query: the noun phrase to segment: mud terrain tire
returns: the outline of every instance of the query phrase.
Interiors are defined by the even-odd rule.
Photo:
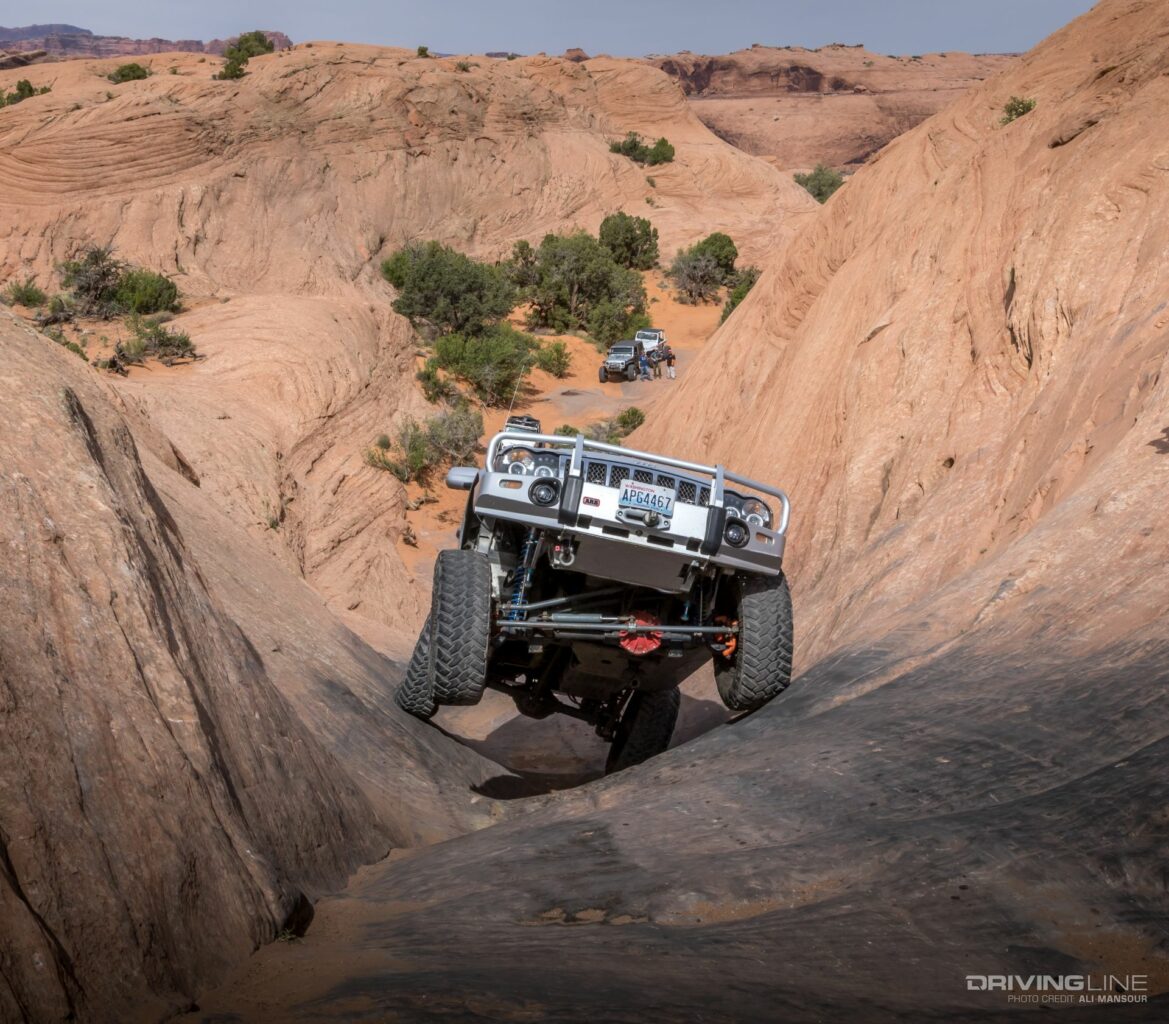
[[[603,384],[608,382],[608,376],[605,370],[602,367],[598,372],[599,382]]]
[[[720,696],[726,707],[733,711],[753,711],[763,706],[787,688],[791,678],[793,643],[793,619],[790,592],[783,573],[775,577],[735,578],[731,583],[736,599],[736,607],[733,616],[740,625],[735,653],[729,661],[718,654],[715,658],[715,677]]]
[[[414,716],[423,720],[430,720],[437,708],[429,675],[430,624],[429,617],[424,624],[415,645],[403,680],[399,685],[395,693],[395,702],[401,709]]]
[[[446,550],[439,553],[435,569],[430,621],[429,676],[432,681],[434,698],[438,705],[476,705],[480,700],[485,686],[490,636],[491,592],[491,568],[486,555],[471,550]]]
[[[626,369],[625,374],[627,381],[631,382],[635,380],[638,374],[637,368],[631,364]]]
[[[665,751],[673,734],[680,707],[680,691],[676,688],[660,691],[637,691],[632,695],[618,726],[606,761],[606,775],[641,763]]]

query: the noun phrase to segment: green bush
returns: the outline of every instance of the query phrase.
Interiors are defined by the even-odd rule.
[[[78,312],[107,318],[116,315],[122,311],[117,302],[117,292],[126,268],[122,262],[114,257],[112,248],[107,247],[89,246],[77,258],[64,262],[60,268],[63,286],[71,290]]]
[[[610,444],[620,444],[623,439],[634,430],[645,422],[645,413],[637,407],[628,407],[615,417],[592,424],[585,431],[585,435],[591,439]]]
[[[43,306],[48,300],[46,293],[38,287],[32,279],[29,278],[22,282],[11,282],[5,294],[5,301],[11,304],[34,308]]]
[[[817,164],[813,171],[806,174],[797,173],[793,176],[795,181],[815,198],[818,202],[823,203],[843,185],[844,179],[842,175],[834,170],[822,164]]]
[[[400,292],[392,307],[416,325],[421,321],[429,322],[441,333],[479,334],[511,312],[517,301],[516,290],[508,276],[500,267],[479,263],[453,249],[433,241],[407,245],[382,263],[382,275]]]
[[[737,272],[735,281],[732,285],[720,319],[720,323],[725,321],[743,300],[759,278],[761,271],[755,267],[746,267]]]
[[[482,414],[464,406],[435,415],[423,423],[408,418],[399,428],[392,443],[380,444],[383,439],[390,440],[382,434],[375,446],[365,453],[365,460],[368,465],[388,471],[405,483],[426,478],[432,470],[443,463],[467,461],[474,455],[483,431]]]
[[[554,434],[560,436],[574,437],[581,432],[574,426],[567,424],[562,424],[553,431]]]
[[[147,68],[137,63],[128,63],[120,66],[112,73],[107,76],[108,80],[115,84],[121,84],[128,81],[143,80],[149,77],[151,73]]]
[[[37,316],[37,322],[43,325],[65,323],[73,320],[76,312],[74,304],[67,296],[56,294],[49,299],[47,309],[42,310]]]
[[[643,270],[649,269],[656,265],[659,256],[658,233],[648,219],[630,216],[622,211],[608,216],[602,221],[599,232],[599,242],[613,254],[614,259],[624,267]]]
[[[560,332],[585,329],[596,339],[604,341],[621,336],[639,314],[645,313],[646,296],[640,275],[619,264],[608,249],[585,231],[565,236],[547,235],[538,248],[517,245],[509,268],[513,280],[520,284],[522,296],[531,304],[526,326],[533,329],[542,328]]]
[[[693,304],[711,301],[716,297],[724,281],[724,273],[716,260],[711,254],[699,252],[693,246],[691,249],[679,251],[667,271],[667,275],[679,292],[682,301]]]
[[[428,402],[435,403],[441,402],[452,403],[459,397],[458,389],[452,381],[440,376],[437,361],[432,358],[427,360],[423,368],[416,373],[416,377],[422,388],[424,396]]]
[[[723,278],[723,283],[729,283],[734,277],[738,250],[730,236],[722,232],[714,232],[693,246],[691,251],[699,255],[708,256],[714,260]]]
[[[197,352],[187,333],[169,329],[156,320],[143,320],[135,316],[129,323],[134,337],[115,346],[115,356],[127,363],[142,363],[147,355],[157,358],[165,365],[170,366],[179,359],[197,359]]]
[[[416,48],[416,56],[420,58],[429,58],[430,55],[428,46],[421,45]]]
[[[455,68],[457,72],[465,73],[469,72],[472,68],[478,67],[478,64],[472,63],[465,60],[461,60],[456,63]]]
[[[656,165],[673,161],[675,154],[675,149],[666,138],[660,138],[649,147],[637,132],[629,132],[625,139],[610,143],[610,151],[627,157],[641,164]]]
[[[37,95],[44,95],[51,91],[51,86],[45,86],[38,88],[34,87],[28,79],[17,80],[14,91],[6,94],[0,92],[0,107],[11,106]]]
[[[115,291],[115,301],[126,312],[133,314],[149,314],[167,311],[175,312],[178,307],[178,287],[166,276],[151,271],[140,269],[131,269],[124,272]]]
[[[499,323],[480,335],[452,333],[438,339],[435,349],[434,363],[468,384],[480,401],[487,405],[502,406],[510,403],[519,385],[528,373],[537,344],[532,337],[514,329],[509,323]]]
[[[557,378],[564,378],[568,373],[571,366],[572,356],[564,342],[560,341],[555,341],[541,347],[536,353],[535,362],[539,369]]]
[[[1003,115],[1000,119],[1000,124],[1006,125],[1032,111],[1036,105],[1036,100],[1032,98],[1025,98],[1012,95],[1003,108]]]
[[[233,80],[243,78],[247,64],[250,58],[273,52],[275,44],[261,31],[256,30],[242,34],[226,48],[224,55],[226,62],[221,72],[214,77],[221,80]]]

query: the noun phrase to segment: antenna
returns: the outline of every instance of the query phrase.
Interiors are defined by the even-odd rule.
[[[510,419],[514,407],[514,403],[518,395],[518,391],[524,379],[524,373],[533,356],[529,353],[522,364],[513,393],[511,403],[509,404],[507,416]]]

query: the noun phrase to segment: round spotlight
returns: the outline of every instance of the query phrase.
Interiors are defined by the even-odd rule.
[[[750,538],[750,532],[748,526],[740,520],[732,519],[727,522],[724,533],[724,538],[731,546],[740,548],[746,545]]]
[[[532,502],[541,506],[549,506],[555,503],[559,494],[559,485],[558,481],[539,479],[529,488],[529,496]]]

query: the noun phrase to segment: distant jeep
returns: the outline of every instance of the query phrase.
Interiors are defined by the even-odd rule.
[[[599,370],[599,382],[605,383],[612,379],[623,378],[628,381],[632,381],[637,377],[640,358],[645,352],[643,344],[638,341],[621,341],[611,346]]]
[[[654,363],[660,360],[662,351],[666,346],[665,330],[654,328],[648,328],[636,331],[635,341],[642,343],[645,353]]]
[[[396,697],[399,706],[425,720],[441,705],[476,705],[487,686],[511,696],[522,713],[539,719],[558,712],[590,723],[610,746],[606,770],[618,771],[662,752],[669,745],[680,705],[679,683],[711,656],[721,701],[732,711],[757,710],[789,686],[792,661],[792,606],[782,565],[790,508],[785,492],[727,470],[575,437],[542,434],[528,419],[510,424],[489,442],[484,467],[455,467],[447,474],[448,487],[470,491],[456,549],[439,552],[435,570],[431,609]]]

